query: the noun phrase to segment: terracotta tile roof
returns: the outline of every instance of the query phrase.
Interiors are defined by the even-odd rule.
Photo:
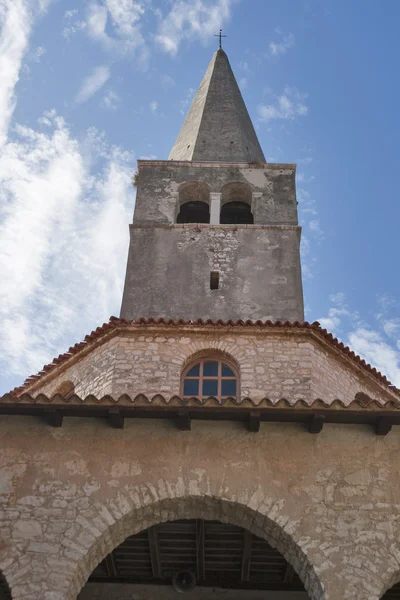
[[[220,400],[214,397],[210,397],[201,399],[196,397],[184,398],[177,396],[168,397],[158,394],[151,396],[140,394],[132,397],[125,393],[117,398],[107,395],[99,398],[93,395],[83,398],[75,394],[71,396],[63,396],[59,394],[49,397],[43,393],[34,397],[26,392],[17,397],[11,393],[3,395],[0,399],[0,405],[12,404],[41,406],[51,404],[56,405],[81,406],[128,407],[158,407],[162,406],[177,407],[206,407],[245,408],[251,408],[281,410],[306,410],[343,411],[347,412],[361,409],[373,412],[385,410],[400,410],[400,400],[394,398],[383,402],[374,399],[365,394],[359,392],[350,403],[346,404],[339,399],[329,402],[319,398],[310,403],[300,398],[291,404],[285,397],[273,402],[267,396],[257,402],[248,397],[242,399],[232,398],[227,398]]]
[[[317,322],[310,323],[306,322],[273,321],[229,320],[204,320],[200,319],[193,321],[180,319],[175,321],[162,318],[142,318],[134,321],[130,321],[112,316],[109,321],[85,336],[84,341],[71,346],[66,353],[61,354],[43,367],[40,372],[27,378],[21,386],[15,388],[10,392],[14,397],[18,397],[34,383],[49,373],[58,366],[107,335],[125,327],[146,326],[159,326],[175,328],[183,327],[198,328],[210,327],[210,329],[232,327],[241,327],[267,329],[301,330],[310,331],[339,351],[348,359],[371,374],[381,383],[389,387],[391,391],[400,395],[400,390],[390,384],[387,378],[330,333]]]

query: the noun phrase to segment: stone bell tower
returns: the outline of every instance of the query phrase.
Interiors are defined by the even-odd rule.
[[[121,316],[130,320],[146,317],[193,320],[200,319],[226,320],[249,319],[302,321],[304,317],[300,257],[299,251],[301,230],[298,223],[295,183],[295,164],[267,164],[225,52],[221,48],[214,54],[168,160],[138,160],[138,188],[133,223],[130,227],[130,244]]]

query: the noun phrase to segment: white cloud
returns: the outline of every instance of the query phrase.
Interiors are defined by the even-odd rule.
[[[289,35],[284,36],[278,28],[275,32],[280,35],[280,42],[271,41],[269,44],[269,51],[270,55],[276,57],[285,54],[290,48],[294,47],[295,43],[295,39],[292,33],[287,34]]]
[[[100,43],[107,50],[122,56],[130,54],[140,47],[144,46],[144,38],[141,31],[140,21],[145,11],[145,2],[130,0],[104,0],[104,3],[92,2],[89,6],[89,10],[86,23],[89,36],[94,40]],[[105,31],[109,22],[111,33]]]
[[[384,341],[378,332],[363,328],[359,328],[349,334],[349,344],[353,350],[390,379],[393,384],[400,388],[400,353]]]
[[[89,7],[89,14],[87,20],[88,31],[89,35],[95,39],[105,42],[109,39],[105,31],[108,16],[107,9],[104,5],[101,5],[96,3],[92,3]]]
[[[158,33],[156,36],[156,42],[163,51],[173,56],[177,54],[181,42],[185,39],[205,41],[216,33],[230,17],[233,0],[216,0],[212,1],[198,0],[173,0],[171,9],[164,19],[161,19]]]
[[[342,333],[341,337],[352,349],[356,353],[389,378],[396,386],[400,387],[400,349],[399,345],[400,319],[388,319],[378,322],[383,331],[379,331],[367,325],[361,320],[358,312],[351,310],[346,303],[346,299],[343,291],[331,295],[330,300],[336,305],[329,309],[327,317],[317,319],[322,326],[335,334]],[[388,335],[396,345],[395,347],[384,340],[384,334]]]
[[[62,35],[65,39],[70,40],[73,35],[80,31],[86,30],[87,26],[87,25],[86,21],[80,20],[75,20],[73,23],[63,28],[62,33]]]
[[[283,93],[277,97],[274,104],[265,105],[263,104],[259,105],[258,110],[259,117],[261,121],[269,121],[275,119],[280,119],[293,120],[299,116],[305,116],[308,112],[308,108],[305,102],[307,95],[300,93],[297,89],[286,86]]]
[[[13,141],[8,141],[6,136],[15,101],[14,92],[34,16],[33,2],[29,16],[26,7],[28,3],[21,0],[0,1],[0,16],[3,26],[0,36],[0,129],[3,145],[0,155],[0,270],[3,284],[0,288],[0,358],[3,380],[14,373],[22,377],[38,370],[56,354],[80,339],[90,329],[117,311],[120,302],[128,239],[128,226],[134,202],[134,193],[130,184],[134,157],[118,148],[109,146],[102,135],[93,130],[87,131],[83,141],[74,138],[63,120],[54,110],[46,111],[38,120],[41,131],[15,124],[13,128]],[[39,0],[43,10],[48,0]]]
[[[144,7],[144,3],[134,0],[105,0],[105,3],[109,12],[117,34],[118,35],[123,38],[133,38],[138,34],[137,25],[145,11]]]
[[[169,89],[175,86],[175,81],[171,76],[167,75],[162,75],[161,74],[160,79],[162,85],[165,89]]]
[[[309,222],[309,227],[312,232],[320,239],[323,239],[324,235],[324,233],[320,225],[320,223],[318,219],[314,219]]]
[[[32,60],[37,63],[39,63],[42,57],[46,52],[46,48],[42,46],[38,46],[32,54]]]
[[[400,338],[400,319],[398,318],[394,318],[390,319],[384,319],[382,322],[382,326],[384,330],[386,335],[391,338],[396,338],[396,339]]]
[[[40,133],[30,128],[16,126],[16,140],[6,145],[0,157],[0,204],[3,208],[0,217],[0,268],[5,284],[0,289],[0,312],[3,325],[0,335],[0,351],[5,375],[12,373],[23,376],[37,370],[56,353],[65,350],[65,337],[78,342],[87,329],[104,320],[117,309],[121,298],[124,266],[128,241],[128,226],[133,204],[133,191],[130,185],[133,157],[117,148],[109,147],[102,136],[93,130],[88,131],[83,145],[74,139],[62,118],[52,111],[43,117],[51,122],[49,133]]]
[[[154,100],[150,102],[149,107],[152,113],[155,114],[157,113],[158,103],[158,102]]]
[[[0,21],[2,24],[0,35],[0,147],[5,143],[9,124],[15,105],[14,89],[19,77],[22,59],[27,49],[31,25],[32,15],[27,6],[25,0],[3,0],[0,4]]]
[[[110,77],[110,70],[108,66],[99,66],[94,69],[92,73],[83,80],[81,87],[77,95],[75,100],[77,103],[81,103],[85,102],[97,92],[98,92]]]
[[[108,89],[105,93],[102,99],[100,104],[101,108],[103,108],[107,110],[114,111],[116,110],[121,100],[119,96],[114,90],[110,89]]]
[[[73,10],[69,10],[64,13],[64,17],[65,19],[69,19],[76,15],[78,13],[78,9],[71,9]]]
[[[196,90],[193,88],[189,88],[185,97],[181,102],[180,114],[185,115],[193,99]]]
[[[343,305],[345,302],[345,296],[344,292],[336,292],[338,293],[332,294],[329,297],[330,301],[334,303],[334,304]]]

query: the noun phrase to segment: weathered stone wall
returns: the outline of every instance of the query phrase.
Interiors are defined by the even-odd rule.
[[[300,258],[300,230],[298,226],[295,184],[295,169],[293,165],[266,165],[258,166],[209,163],[177,163],[173,161],[139,161],[139,179],[121,313],[122,318],[133,319],[143,317],[239,319],[303,320],[304,315]],[[213,194],[219,194],[230,184],[246,185],[250,194],[254,225],[176,225],[180,191],[189,182],[200,182]],[[219,289],[210,290],[210,271],[218,271],[220,275]]]
[[[310,334],[278,330],[238,327],[221,330],[205,327],[198,330],[193,328],[147,327],[134,326],[122,330],[94,349],[73,359],[70,367],[59,367],[49,376],[29,389],[32,394],[44,393],[51,396],[63,381],[70,380],[75,384],[75,392],[82,397],[91,394],[101,397],[107,393],[117,397],[125,393],[133,397],[139,394],[150,396],[161,394],[168,398],[180,394],[181,372],[190,359],[201,354],[224,353],[234,361],[240,373],[240,398],[250,397],[257,402],[266,397],[275,402],[285,397],[290,403],[302,399],[311,404],[318,397],[329,403],[338,398],[348,405],[359,391],[381,402],[390,399],[390,393],[365,371],[360,372],[336,351]]]
[[[300,228],[287,226],[259,227],[248,225],[235,226],[185,225],[172,225],[166,227],[132,228],[128,263],[121,316],[128,319],[137,319],[143,317],[160,317],[176,319],[261,319],[299,321],[303,320],[302,286],[299,260]],[[213,270],[219,273],[219,289],[210,289],[210,274]]]
[[[265,538],[282,553],[300,575],[312,600],[378,600],[387,587],[400,575],[400,485],[398,475],[400,467],[400,431],[397,427],[384,439],[374,435],[367,426],[326,425],[319,436],[310,435],[297,425],[262,423],[259,434],[248,433],[242,424],[196,422],[191,432],[178,432],[170,423],[161,421],[129,421],[124,430],[115,430],[94,419],[65,419],[62,429],[55,429],[31,417],[2,417],[0,423],[0,524],[1,530],[0,567],[11,587],[14,600],[74,600],[95,566],[128,536],[161,521],[197,517],[231,522]]]
[[[189,182],[200,182],[208,186],[210,192],[220,193],[225,185],[232,183],[247,184],[257,196],[253,204],[254,223],[258,225],[268,225],[279,224],[298,225],[295,179],[295,166],[290,164],[241,165],[213,162],[196,163],[167,161],[138,161],[139,173],[136,201],[133,224],[140,226],[156,226],[176,223],[176,205],[180,187]]]

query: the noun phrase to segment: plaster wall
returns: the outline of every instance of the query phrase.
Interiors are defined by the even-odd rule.
[[[188,225],[174,225],[164,228],[131,228],[131,238],[121,316],[128,319],[137,319],[141,317],[162,317],[176,319],[238,319],[303,320],[302,284],[299,257],[300,231],[298,227],[278,226],[273,227]],[[210,289],[210,274],[213,270],[219,273],[219,289]]]
[[[329,403],[338,398],[348,405],[360,391],[376,400],[385,401],[391,398],[389,391],[378,384],[375,379],[364,372],[360,373],[336,352],[309,334],[286,331],[242,327],[228,328],[223,331],[205,327],[197,331],[193,328],[149,327],[132,326],[114,334],[87,355],[77,356],[70,367],[60,367],[28,390],[34,395],[41,393],[51,396],[63,381],[70,380],[75,384],[75,392],[82,397],[92,394],[100,398],[107,393],[117,398],[124,393],[133,398],[140,393],[150,397],[160,393],[167,398],[180,394],[180,381],[183,368],[194,356],[221,353],[230,357],[236,364],[240,374],[240,388],[241,398],[250,397],[257,403],[266,397],[275,402],[285,397],[290,403],[303,398],[308,404],[319,398]]]
[[[95,566],[128,536],[162,521],[195,517],[225,521],[247,528],[256,535],[264,537],[283,554],[302,578],[311,600],[378,600],[400,575],[400,485],[398,475],[400,467],[400,430],[396,428],[384,439],[374,436],[368,427],[327,425],[318,436],[308,434],[297,425],[262,423],[259,434],[248,433],[241,424],[196,422],[191,432],[177,431],[168,421],[129,421],[124,430],[115,430],[94,419],[65,419],[62,429],[54,429],[31,417],[2,417],[0,423],[0,567],[11,588],[14,600],[75,600]]]

